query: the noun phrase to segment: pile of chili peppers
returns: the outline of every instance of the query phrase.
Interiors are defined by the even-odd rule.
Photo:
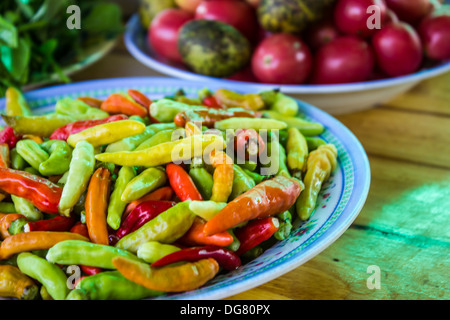
[[[275,241],[288,239],[294,219],[308,220],[315,210],[318,193],[337,165],[337,149],[318,137],[325,128],[320,124],[299,118],[296,101],[277,91],[267,91],[256,94],[242,94],[223,89],[212,92],[207,89],[200,90],[197,97],[188,97],[181,91],[172,96],[153,101],[138,90],[114,93],[103,99],[90,97],[64,98],[56,103],[54,112],[43,115],[34,115],[22,93],[9,87],[3,118],[5,124],[0,133],[0,296],[21,299],[140,299],[197,289],[219,274],[232,271],[259,255]]]

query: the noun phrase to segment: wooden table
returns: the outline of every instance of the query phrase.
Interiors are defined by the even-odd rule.
[[[432,299],[446,300],[450,298],[450,90],[450,73],[422,83],[408,93],[374,109],[336,117],[353,132],[361,142],[369,157],[372,175],[371,189],[365,206],[350,228],[334,243],[317,256],[291,272],[258,287],[228,298],[245,300],[326,299],[368,300],[385,299],[415,300]],[[127,76],[164,76],[138,63],[120,43],[115,50],[102,60],[73,77],[74,81]],[[380,289],[369,288],[367,284],[368,277],[375,276],[375,271],[379,271]]]

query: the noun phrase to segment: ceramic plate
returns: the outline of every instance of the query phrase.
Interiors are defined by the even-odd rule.
[[[329,85],[286,85],[243,82],[210,77],[194,73],[179,64],[171,63],[156,54],[148,43],[146,35],[139,22],[139,17],[135,14],[128,23],[124,38],[125,45],[130,53],[139,61],[150,68],[166,75],[182,79],[217,82],[221,85],[232,84],[249,85],[260,91],[277,88],[283,92],[314,105],[332,114],[340,114],[367,109],[388,101],[397,96],[409,90],[422,81],[450,71],[450,62],[443,63],[437,66],[419,71],[410,75],[386,79],[347,84]]]
[[[324,186],[320,194],[316,210],[308,222],[301,224],[295,224],[290,237],[273,245],[263,255],[234,271],[218,276],[201,288],[190,292],[161,296],[156,299],[222,299],[253,288],[278,277],[308,261],[334,242],[350,225],[357,216],[364,205],[369,190],[370,180],[370,169],[367,156],[359,141],[347,128],[330,115],[320,109],[298,100],[300,110],[308,119],[322,123],[326,129],[320,137],[338,148],[338,166]],[[173,94],[179,89],[183,89],[187,95],[195,96],[198,90],[207,87],[213,90],[224,88],[244,93],[255,92],[253,89],[237,85],[178,80],[167,78],[121,78],[115,79],[89,81],[41,89],[26,93],[26,97],[34,111],[40,114],[52,111],[57,100],[66,97],[90,96],[103,98],[114,92],[125,91],[130,88],[138,89],[154,99]],[[4,99],[0,99],[0,110],[4,108]]]

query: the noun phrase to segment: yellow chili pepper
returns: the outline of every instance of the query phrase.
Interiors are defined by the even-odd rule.
[[[225,89],[219,89],[213,94],[219,104],[224,106],[228,108],[243,108],[249,110],[253,110],[255,111],[264,108],[265,104],[262,98],[259,94],[242,94],[232,91]]]
[[[212,150],[223,150],[226,146],[223,137],[215,135],[194,135],[180,140],[163,143],[157,145],[143,150],[126,152],[104,153],[96,155],[96,159],[103,162],[108,162],[123,166],[143,166],[148,167],[157,166],[173,162],[179,162],[187,160],[207,154]]]
[[[308,145],[306,140],[302,133],[296,128],[288,128],[288,137],[286,145],[287,159],[287,164],[288,168],[291,172],[294,177],[301,178],[302,172],[306,170],[306,164],[308,156]]]
[[[220,151],[221,152],[210,152],[210,162],[214,168],[213,179],[214,183],[213,184],[212,195],[210,200],[217,202],[227,202],[228,198],[232,192],[234,175],[233,162],[231,158],[224,152]]]
[[[20,115],[30,116],[32,113],[23,94],[17,89],[13,87],[9,87],[5,93],[5,100],[6,98],[5,109],[7,116],[22,116]]]
[[[80,141],[84,140],[88,142],[95,147],[111,143],[120,140],[124,138],[142,133],[145,130],[146,126],[141,122],[133,120],[121,120],[123,121],[118,121],[106,123],[89,128],[75,134],[70,135],[66,141],[73,147]]]
[[[337,150],[335,146],[330,144],[320,146],[308,155],[306,174],[304,178],[305,189],[300,195],[296,203],[296,207],[297,213],[301,220],[305,221],[310,217],[314,210],[317,202],[317,198],[324,182],[329,178],[331,173],[337,167]]]

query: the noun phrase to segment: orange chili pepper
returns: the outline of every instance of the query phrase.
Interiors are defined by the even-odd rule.
[[[210,236],[206,236],[204,233],[204,227],[206,223],[202,218],[196,217],[190,229],[180,238],[176,241],[185,246],[213,245],[224,247],[230,245],[233,241],[233,236],[227,231],[220,232]]]
[[[189,121],[187,123],[186,121],[185,127],[186,137],[192,136],[193,135],[197,135],[202,133],[201,128],[197,127],[199,126],[194,123]]]
[[[44,139],[43,141],[42,137],[36,135],[26,134],[21,138],[25,139],[29,139],[34,141],[38,144],[40,144],[44,142]]]
[[[112,261],[117,270],[126,278],[149,289],[166,292],[182,292],[197,289],[215,276],[219,270],[219,266],[216,260],[212,258],[202,259],[195,262],[188,262],[181,265],[171,266],[166,266],[159,268],[153,268],[148,264],[135,261],[122,257],[115,257]]]
[[[10,214],[6,214],[0,218],[0,236],[4,239],[11,236],[11,235],[8,230],[12,222],[16,220],[22,218],[26,219],[24,218],[26,217],[21,214],[15,213],[8,213]]]
[[[228,198],[232,191],[234,175],[233,162],[231,158],[223,151],[218,152],[217,155],[214,151],[210,153],[210,161],[213,167],[214,167],[212,196],[211,196],[210,200],[217,202],[227,202]]]
[[[85,201],[86,223],[89,234],[89,237],[93,243],[108,245],[109,243],[107,224],[107,211],[110,189],[110,184],[111,182],[110,177],[111,175],[109,170],[101,167],[96,170],[91,178],[87,192]]]
[[[9,147],[7,143],[0,143],[0,167],[7,168],[11,167],[10,166],[10,151]]]
[[[98,108],[100,108],[102,103],[104,101],[96,98],[90,97],[78,97],[77,99],[84,102],[85,103],[91,107]]]
[[[35,281],[20,271],[18,267],[10,265],[0,265],[0,297],[13,297],[22,300],[34,300],[38,296],[39,288]]]
[[[124,220],[128,214],[132,211],[140,204],[147,201],[167,201],[172,199],[174,194],[173,189],[169,186],[165,186],[147,194],[139,199],[133,201],[128,204],[123,215],[122,216],[122,220]]]
[[[148,110],[152,102],[148,97],[141,92],[137,90],[133,89],[128,89],[127,94],[139,104],[146,108]]]
[[[203,200],[201,195],[192,179],[182,166],[173,163],[169,163],[166,167],[166,173],[170,184],[175,193],[181,201],[192,200]]]
[[[134,115],[144,117],[148,116],[148,109],[137,103],[131,99],[122,94],[118,93],[114,93],[106,98],[101,105],[101,109],[111,114],[124,114],[129,116]]]
[[[299,181],[293,178],[289,178],[282,176],[279,176],[262,182],[236,198],[230,202],[220,211],[206,223],[204,230],[206,235],[212,235],[230,229],[243,222],[258,218],[263,218],[286,211],[294,204],[301,191],[301,186]]]
[[[8,237],[0,244],[0,260],[7,259],[13,255],[22,252],[26,252],[36,250],[44,250],[49,249],[57,243],[67,240],[76,240],[89,241],[88,239],[78,234],[69,232],[41,231],[35,231],[31,232],[23,232]]]

